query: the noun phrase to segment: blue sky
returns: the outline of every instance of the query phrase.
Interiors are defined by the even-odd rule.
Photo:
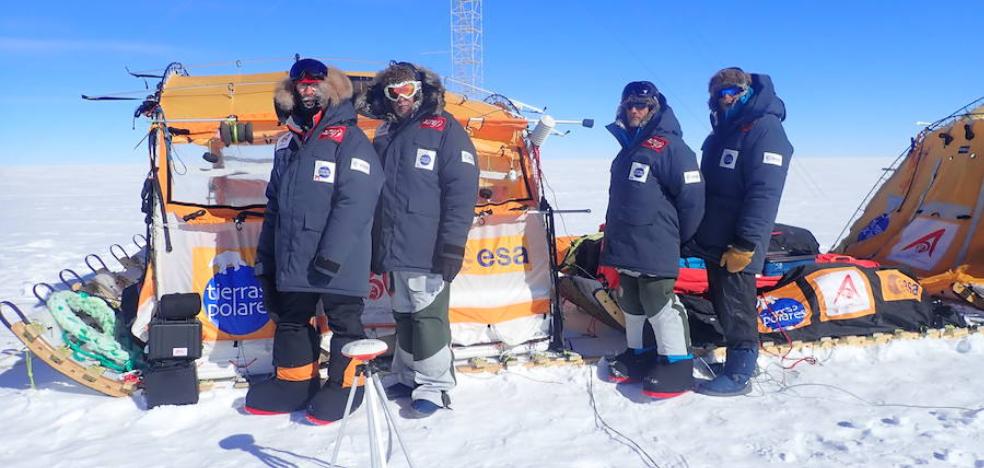
[[[681,121],[686,141],[696,150],[707,133],[706,84],[712,72],[732,65],[771,75],[788,109],[786,128],[798,157],[832,156],[836,157],[896,156],[919,128],[914,122],[934,120],[984,94],[984,64],[979,51],[979,29],[984,20],[984,2],[833,1],[659,2],[591,1],[546,2],[486,0],[484,16],[485,86],[536,106],[545,106],[555,118],[595,118],[595,129],[576,128],[569,136],[549,141],[543,155],[550,158],[611,157],[617,145],[602,127],[611,120],[623,84],[633,80],[651,80],[665,93]],[[124,65],[132,70],[157,69],[174,60],[189,64],[193,74],[228,73],[234,67],[194,65],[243,60],[243,72],[285,70],[293,54],[354,58],[370,62],[335,62],[346,70],[376,70],[391,58],[419,62],[442,74],[450,73],[450,1],[217,2],[180,0],[167,2],[16,2],[6,6],[0,22],[0,165],[143,162],[143,151],[133,151],[147,124],[139,119],[131,130],[132,103],[82,102],[80,94],[142,90],[144,83],[125,74]]]

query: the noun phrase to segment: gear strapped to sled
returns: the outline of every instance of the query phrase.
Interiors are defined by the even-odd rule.
[[[31,322],[13,303],[4,300],[0,305],[0,320],[28,349],[32,353],[59,372],[84,386],[109,396],[118,397],[129,396],[136,388],[136,381],[128,376],[132,374],[121,375],[120,378],[112,378],[106,375],[106,368],[99,365],[92,365],[90,360],[81,361],[76,359],[71,349],[64,347],[55,347],[44,338],[45,328],[40,324]],[[19,320],[11,323],[3,314],[3,305],[14,311]]]
[[[84,292],[60,291],[51,294],[46,303],[48,309],[61,329],[64,342],[73,351],[73,357],[80,361],[87,359],[95,360],[101,365],[118,372],[127,372],[133,370],[133,361],[130,354],[113,336],[116,325],[116,314],[104,300]],[[99,329],[85,323],[79,315],[81,313],[94,319]]]

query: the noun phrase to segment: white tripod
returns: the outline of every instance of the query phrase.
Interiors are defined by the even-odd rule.
[[[371,468],[387,468],[387,462],[383,442],[382,431],[384,422],[395,435],[410,468],[413,468],[413,464],[389,409],[385,402],[385,391],[378,376],[378,371],[374,359],[385,352],[388,348],[385,342],[377,339],[363,339],[349,343],[342,348],[341,352],[344,356],[364,362],[356,369],[356,380],[361,375],[365,375],[364,396],[363,405],[366,409],[369,433],[371,464]],[[349,393],[344,414],[342,420],[342,424],[337,436],[331,461],[331,467],[337,467],[336,463],[341,441],[345,431],[347,422],[351,413],[357,386],[354,382]]]

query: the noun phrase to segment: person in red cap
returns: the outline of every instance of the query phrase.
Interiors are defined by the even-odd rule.
[[[255,271],[263,286],[264,300],[276,324],[273,346],[274,378],[251,384],[245,400],[245,411],[252,414],[282,414],[307,408],[307,419],[319,425],[341,419],[351,385],[360,385],[355,376],[356,362],[340,354],[344,344],[365,337],[361,317],[369,287],[370,238],[373,215],[384,178],[377,154],[365,134],[356,125],[356,116],[352,102],[353,86],[347,75],[312,58],[297,61],[275,91],[275,109],[288,130],[276,142],[274,163],[266,193],[268,200],[257,250]],[[319,376],[320,332],[311,324],[320,302],[332,331],[327,381],[322,387]],[[362,402],[362,388],[358,388],[355,406]]]

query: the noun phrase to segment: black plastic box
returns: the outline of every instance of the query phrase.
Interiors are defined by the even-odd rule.
[[[148,409],[163,405],[182,405],[197,404],[199,397],[199,389],[197,375],[197,367],[193,361],[159,361],[151,364],[150,368],[145,371],[143,379],[143,392]]]
[[[202,324],[196,319],[180,321],[168,321],[152,320],[149,326],[148,351],[146,358],[148,361],[169,360],[181,360],[192,361],[201,357],[202,353]]]

